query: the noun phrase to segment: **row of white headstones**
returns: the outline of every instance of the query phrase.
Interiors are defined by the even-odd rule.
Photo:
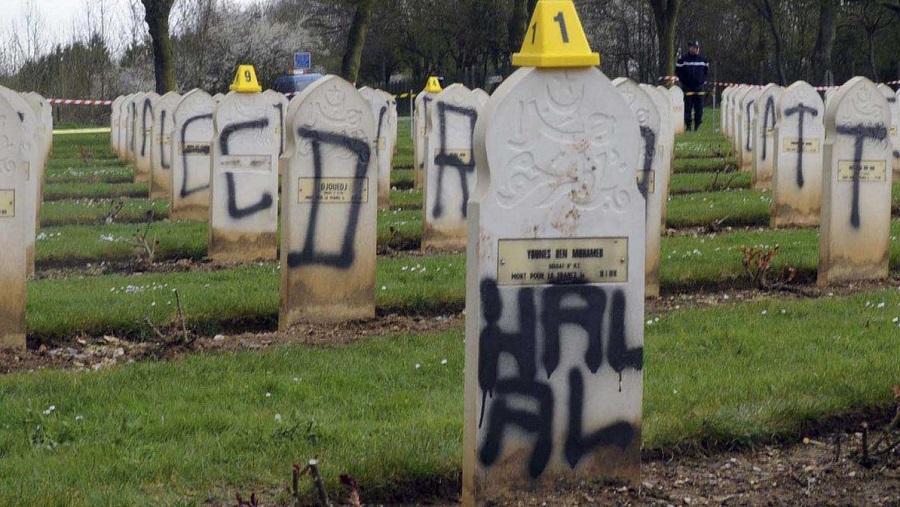
[[[173,92],[161,96],[151,92],[119,97],[113,102],[111,145],[120,157],[133,163],[136,181],[149,181],[151,197],[170,201],[173,218],[209,221],[209,256],[216,261],[233,263],[277,258],[279,215],[281,220],[280,260],[282,265],[281,326],[286,328],[300,321],[337,321],[374,317],[374,300],[377,209],[389,206],[391,168],[397,133],[396,101],[391,94],[370,88],[357,89],[337,76],[324,77],[290,99],[275,91],[212,96],[198,89],[181,96]]]
[[[51,104],[37,93],[22,93],[0,86],[0,348],[23,348],[25,344],[25,301],[27,279],[34,274],[34,248],[39,221],[39,217],[45,167],[52,145],[53,118]]]
[[[730,138],[743,170],[752,171],[753,188],[772,190],[771,227],[821,226],[818,278],[820,284],[887,278],[889,262],[892,174],[900,176],[900,95],[884,84],[878,85],[858,76],[841,87],[826,90],[824,102],[815,87],[801,81],[784,88],[773,84],[765,86],[738,85],[724,89],[720,114],[722,131]]]

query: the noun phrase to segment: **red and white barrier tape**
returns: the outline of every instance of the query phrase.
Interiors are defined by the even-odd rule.
[[[73,105],[100,106],[111,106],[113,102],[112,100],[101,100],[79,99],[61,99],[51,98],[46,100],[52,104]]]

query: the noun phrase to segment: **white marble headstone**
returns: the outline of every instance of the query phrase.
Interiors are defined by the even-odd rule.
[[[821,286],[860,280],[887,279],[889,269],[892,177],[891,164],[892,150],[889,138],[891,115],[888,103],[883,95],[872,82],[863,77],[855,77],[842,86],[833,96],[825,113],[826,134],[822,217],[819,254],[818,282]]]
[[[119,134],[120,136],[119,128],[121,124],[121,120],[120,115],[122,102],[127,98],[123,96],[119,96],[113,100],[111,107],[110,120],[110,146],[112,150],[118,154],[119,150]]]
[[[34,205],[29,178],[29,149],[22,149],[31,142],[26,136],[24,125],[19,116],[19,107],[8,100],[10,90],[0,87],[0,288],[0,349],[26,349],[25,324],[27,264],[27,244],[33,233],[30,223],[34,216]]]
[[[375,316],[375,282],[378,192],[378,167],[375,150],[377,132],[371,105],[353,85],[336,76],[326,76],[307,87],[298,97],[299,105],[292,117],[290,132],[293,147],[282,188],[281,269],[282,273],[280,327],[285,330],[300,322],[335,322],[371,318]]]
[[[771,227],[808,226],[819,224],[822,199],[822,169],[825,137],[824,124],[824,104],[815,89],[806,82],[798,81],[785,89],[776,106],[775,161],[772,185]]]
[[[150,182],[151,168],[151,157],[153,145],[152,138],[152,129],[154,118],[154,108],[160,97],[156,92],[150,92],[141,95],[137,107],[135,138],[134,149],[135,147],[135,182]]]
[[[46,168],[52,146],[52,137],[53,123],[51,106],[45,98],[34,92],[20,94],[33,111],[35,124],[35,146],[34,163],[31,167],[32,171],[32,177],[36,186],[35,209],[35,221],[36,229],[40,229],[40,214],[43,201],[43,191]]]
[[[641,440],[644,284],[645,204],[633,173],[639,162],[640,130],[635,116],[607,78],[595,67],[580,69],[519,69],[494,92],[477,126],[478,187],[470,204],[467,274],[465,410],[463,473],[463,504],[482,503],[510,491],[554,489],[561,480],[620,479],[639,482]]]
[[[670,121],[668,117],[660,113],[657,105],[650,93],[628,78],[618,78],[612,82],[637,118],[640,130],[640,156],[637,168],[637,177],[638,187],[646,201],[646,229],[645,292],[647,297],[659,297],[660,291],[659,273],[661,240],[663,231],[663,209],[668,187],[669,175],[666,160],[667,155],[662,148],[664,133],[661,121]]]
[[[242,93],[230,92],[218,105],[214,115],[214,140],[210,181],[211,185],[209,256],[217,261],[248,261],[276,258],[277,244],[277,215],[279,151],[282,137],[278,131],[279,118],[270,98],[260,93]]]
[[[669,107],[668,93],[650,85],[642,84],[641,88],[648,92],[660,112],[661,126],[660,142],[658,143],[657,150],[661,158],[659,172],[667,174],[661,198],[661,230],[666,231],[667,210],[670,188],[669,183],[673,174],[675,137],[674,128],[670,117],[672,113]]]
[[[181,95],[175,92],[167,92],[157,102],[153,112],[154,120],[151,130],[151,164],[150,199],[163,199],[170,200],[172,191],[172,139],[175,126],[173,113],[175,108],[181,100]]]
[[[730,95],[733,91],[733,87],[729,86],[723,90],[721,97],[721,101],[719,105],[719,118],[720,132],[727,137],[730,135],[727,118],[728,118],[729,98]]]
[[[39,193],[39,187],[38,178],[42,172],[41,168],[45,154],[44,149],[40,136],[41,129],[37,116],[31,107],[20,94],[10,89],[0,86],[0,95],[15,109],[22,131],[22,139],[19,144],[21,155],[27,162],[26,193],[17,195],[17,199],[23,201],[30,215],[25,217],[26,272],[28,277],[32,277],[35,272],[35,245],[37,224],[36,203]]]
[[[425,182],[422,245],[423,249],[458,249],[465,246],[467,235],[466,228],[467,210],[466,205],[475,187],[476,176],[473,149],[474,130],[480,108],[471,91],[462,84],[452,84],[436,96],[429,110],[426,145],[427,155],[425,162]]]
[[[741,114],[739,118],[739,124],[741,140],[740,159],[740,167],[742,171],[752,171],[753,163],[754,138],[753,133],[753,124],[755,117],[755,110],[756,101],[762,91],[759,87],[753,86],[742,96],[741,109]]]
[[[430,115],[430,111],[434,103],[435,94],[425,91],[423,91],[416,96],[414,103],[413,127],[414,137],[413,147],[414,149],[414,182],[415,188],[419,189],[424,188],[426,156],[426,150],[429,124],[428,119]]]
[[[784,90],[781,86],[770,84],[763,88],[756,100],[753,125],[753,161],[752,180],[753,188],[762,190],[770,189],[775,165],[775,130],[777,119],[777,103]]]
[[[173,111],[173,120],[171,188],[172,218],[207,222],[209,218],[211,153],[214,135],[213,116],[216,105],[208,93],[199,89],[195,89],[183,96]]]
[[[377,161],[378,173],[377,183],[378,207],[387,210],[390,206],[391,175],[393,154],[396,141],[397,121],[396,102],[393,96],[380,90],[364,87],[358,91],[369,103],[376,125],[375,157]]]
[[[891,122],[889,128],[889,136],[892,149],[892,170],[896,178],[900,178],[900,101],[898,101],[898,96],[887,84],[879,84],[878,88],[887,101],[891,114]]]
[[[676,134],[681,134],[685,132],[686,125],[685,124],[685,96],[683,90],[677,86],[673,86],[669,89],[672,105],[672,115],[673,126]]]

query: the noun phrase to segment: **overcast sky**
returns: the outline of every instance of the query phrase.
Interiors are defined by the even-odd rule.
[[[10,30],[15,28],[22,29],[26,23],[25,19],[29,11],[35,12],[45,30],[44,35],[46,40],[50,45],[71,40],[72,28],[75,24],[84,23],[88,5],[96,6],[100,2],[104,3],[111,12],[107,15],[108,23],[113,25],[109,33],[118,33],[121,28],[126,25],[130,10],[130,0],[0,0],[0,34],[6,33]],[[247,5],[259,2],[261,0],[229,0],[235,4]]]

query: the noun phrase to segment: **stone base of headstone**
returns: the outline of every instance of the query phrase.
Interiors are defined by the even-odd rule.
[[[521,453],[501,462],[494,464],[489,475],[489,483],[487,477],[476,477],[475,491],[467,491],[464,485],[463,498],[491,499],[485,505],[517,505],[524,491],[559,491],[576,490],[582,487],[585,481],[595,482],[599,476],[605,481],[638,487],[641,483],[640,465],[633,465],[640,462],[641,440],[640,428],[635,427],[635,438],[630,445],[623,450],[613,446],[596,448],[589,457],[583,459],[576,471],[564,466],[547,468],[542,477],[536,480],[526,480],[521,477],[522,466],[529,461],[529,453]],[[469,504],[464,501],[463,505]]]
[[[208,257],[216,262],[250,262],[264,260],[275,260],[277,256],[277,233],[242,233],[230,231],[218,231],[211,229],[208,251]]]
[[[459,230],[454,231],[448,230],[441,230],[431,227],[423,223],[422,246],[422,250],[429,251],[456,251],[465,250],[467,243],[467,231],[465,227]]]
[[[185,206],[178,209],[172,209],[170,212],[170,220],[179,220],[203,222],[208,222],[209,218],[209,210],[208,206]]]
[[[752,189],[760,191],[770,191],[772,188],[772,184],[771,179],[765,180],[754,178],[752,184]]]
[[[818,267],[817,286],[822,287],[851,282],[883,280],[889,276],[889,259],[890,255],[888,252],[877,265],[872,265],[871,261],[863,254],[861,259],[857,259],[842,257],[835,257],[826,262],[820,255],[820,262]]]
[[[820,223],[820,204],[811,204],[808,208],[803,210],[784,204],[780,205],[773,203],[770,219],[770,228],[808,227],[818,226]]]
[[[152,186],[149,196],[151,200],[167,200],[170,196],[170,191],[158,187]]]
[[[305,303],[306,299],[302,289],[296,288],[291,297],[282,298],[281,304],[282,308],[279,321],[279,331],[286,331],[300,323],[337,323],[368,320],[374,319],[376,312],[373,293],[354,301],[346,298],[357,294],[352,291],[346,294],[336,293],[332,290],[335,303],[320,307]],[[327,287],[309,287],[310,294],[317,295],[335,288],[333,282]],[[310,271],[316,271],[312,267]]]
[[[25,313],[26,289],[24,280],[16,276],[6,280],[0,275],[0,285],[4,289],[0,294],[0,350],[24,350],[26,346],[26,338],[24,317]]]

